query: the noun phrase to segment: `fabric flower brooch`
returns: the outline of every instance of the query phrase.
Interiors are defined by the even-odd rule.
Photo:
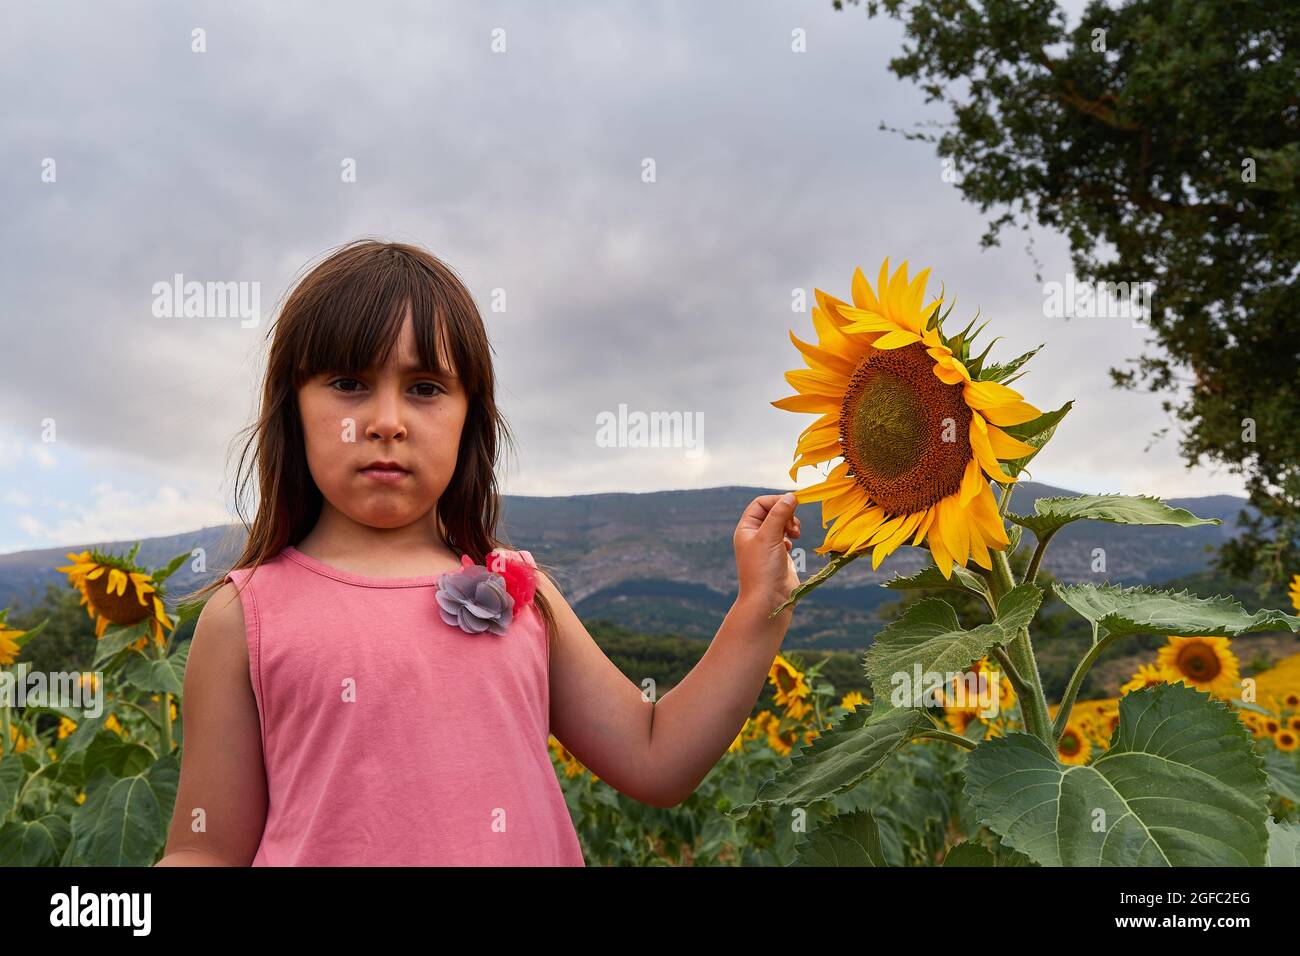
[[[528,551],[511,552],[495,550],[487,556],[486,566],[476,565],[468,555],[462,555],[462,570],[445,573],[439,578],[436,595],[440,616],[446,624],[456,626],[470,634],[489,632],[496,635],[504,635],[512,622],[515,610],[533,602],[536,589],[536,562]]]

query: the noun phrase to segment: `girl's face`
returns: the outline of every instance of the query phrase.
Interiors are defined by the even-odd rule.
[[[448,486],[456,468],[461,433],[469,403],[458,378],[421,368],[409,308],[398,342],[385,365],[355,375],[327,372],[316,376],[299,388],[298,397],[310,472],[327,503],[358,524],[385,529],[405,527],[428,516]],[[448,356],[440,356],[445,366],[455,371]]]

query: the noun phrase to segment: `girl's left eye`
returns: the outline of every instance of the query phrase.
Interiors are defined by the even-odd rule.
[[[422,382],[412,387],[418,389],[431,389],[431,391],[423,391],[419,392],[421,397],[432,397],[446,390],[436,383],[430,382]]]

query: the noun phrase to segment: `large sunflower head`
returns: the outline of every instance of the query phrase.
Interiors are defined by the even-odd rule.
[[[1158,653],[1158,663],[1170,683],[1180,682],[1217,696],[1232,698],[1238,696],[1240,680],[1238,659],[1229,648],[1229,638],[1200,636],[1183,637],[1171,636]]]
[[[950,339],[943,331],[942,298],[924,301],[929,268],[909,280],[906,261],[891,276],[886,258],[874,291],[859,268],[852,277],[852,306],[817,289],[813,318],[818,344],[805,343],[790,333],[808,368],[787,372],[785,378],[799,393],[772,403],[778,408],[820,416],[799,437],[791,479],[801,467],[842,458],[822,482],[795,493],[799,502],[822,501],[823,526],[835,522],[817,553],[851,554],[873,548],[873,567],[910,538],[914,546],[926,541],[943,576],[970,560],[991,569],[990,549],[1003,550],[1009,543],[989,480],[1009,484],[1017,479],[1001,463],[1033,454],[1035,449],[1002,430],[1037,418],[1042,414],[1006,385],[1020,365],[984,366],[988,351],[974,358],[970,353],[973,323]]]
[[[96,623],[96,637],[101,638],[109,625],[129,626],[149,619],[154,640],[161,644],[165,641],[164,631],[172,629],[173,625],[165,610],[161,593],[147,570],[134,564],[138,545],[124,556],[105,554],[95,549],[66,555],[73,564],[56,569],[66,574],[70,582],[82,595],[81,603]],[[135,646],[142,648],[148,638],[142,638]]]

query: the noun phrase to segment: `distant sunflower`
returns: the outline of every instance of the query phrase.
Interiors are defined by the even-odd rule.
[[[133,563],[133,553],[125,557],[103,554],[96,549],[66,555],[74,564],[56,570],[66,573],[71,584],[79,590],[88,614],[96,623],[95,637],[100,639],[110,624],[128,627],[150,618],[153,639],[160,644],[165,642],[164,630],[170,630],[173,626],[150,574]],[[147,642],[143,639],[134,646],[141,648]]]
[[[804,674],[779,653],[775,658],[769,673],[769,681],[774,687],[774,701],[776,705],[783,708],[797,720],[811,707],[805,702],[811,691]]]
[[[853,554],[872,548],[873,568],[902,544],[927,542],[936,564],[947,579],[954,564],[965,568],[968,559],[989,570],[989,549],[1004,550],[1009,542],[988,478],[1008,485],[1016,480],[1000,463],[1029,455],[1035,449],[1001,430],[1039,417],[1041,411],[1023,401],[1021,395],[993,378],[980,379],[986,352],[972,360],[969,355],[970,327],[952,338],[943,335],[939,298],[923,305],[929,268],[909,281],[906,261],[890,276],[888,259],[883,261],[874,292],[859,268],[852,278],[852,306],[817,289],[813,318],[819,344],[807,344],[790,333],[808,368],[786,372],[785,379],[799,393],[771,403],[784,410],[820,415],[800,436],[790,474],[793,480],[799,468],[842,458],[822,482],[796,492],[798,502],[822,501],[823,526],[835,522],[817,553]]]
[[[1123,685],[1120,690],[1121,696],[1127,693],[1159,685],[1167,682],[1166,676],[1157,665],[1145,664],[1140,666],[1130,681]]]
[[[0,666],[14,663],[20,651],[19,645],[15,642],[27,632],[14,629],[0,621]]]
[[[964,736],[971,724],[980,721],[979,711],[975,708],[961,707],[953,707],[945,710],[944,717],[946,723],[954,733]]]
[[[549,736],[547,745],[559,761],[567,778],[572,778],[583,773],[585,769],[582,763],[554,736]]]
[[[788,756],[797,742],[799,737],[797,728],[791,728],[783,732],[779,730],[779,721],[769,725],[767,741],[770,748],[781,756]]]
[[[1300,614],[1300,574],[1296,574],[1291,581],[1289,589],[1289,596],[1296,611]]]
[[[1061,763],[1069,765],[1083,765],[1087,762],[1091,754],[1091,743],[1088,736],[1079,724],[1070,721],[1066,727],[1057,745],[1059,759]]]
[[[1158,658],[1160,668],[1166,673],[1168,682],[1181,682],[1199,690],[1219,696],[1232,698],[1237,696],[1240,678],[1237,658],[1229,648],[1229,638],[1204,636],[1182,637],[1170,636],[1166,645],[1160,648]]]
[[[859,707],[870,703],[868,699],[858,691],[850,691],[841,698],[839,706],[847,710],[852,711]]]
[[[1300,743],[1300,738],[1294,730],[1288,728],[1280,730],[1273,735],[1273,741],[1279,750],[1286,752],[1295,751]]]

